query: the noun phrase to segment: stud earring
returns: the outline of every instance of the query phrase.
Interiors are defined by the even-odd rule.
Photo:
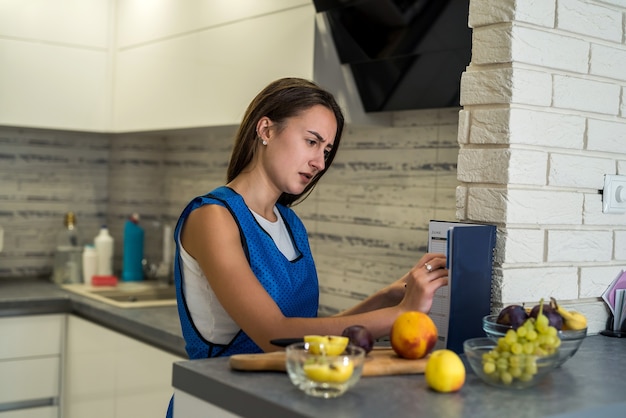
[[[265,147],[267,145],[267,141],[265,140],[263,140],[262,143]]]

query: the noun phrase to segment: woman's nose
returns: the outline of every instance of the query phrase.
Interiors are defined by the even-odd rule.
[[[311,160],[310,165],[318,171],[322,171],[325,167],[325,154],[323,151],[320,156],[319,153],[315,158]]]

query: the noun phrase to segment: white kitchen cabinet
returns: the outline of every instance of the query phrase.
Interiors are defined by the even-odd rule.
[[[110,126],[111,111],[110,107],[112,84],[111,59],[112,27],[114,4],[111,0],[61,1],[36,0],[19,1],[0,1],[0,55],[2,59],[0,78],[0,125],[87,131],[106,132]]]
[[[315,10],[310,0],[239,0],[235,2],[158,0],[148,2],[141,0],[116,1],[104,0],[51,2],[44,0],[12,1],[4,5],[0,1],[0,52],[3,57],[0,75],[0,125],[93,132],[115,133],[238,124],[248,103],[259,90],[272,80],[286,76],[313,77]]]
[[[304,0],[265,0],[263,1],[232,2],[168,1],[150,3],[154,18],[146,24],[145,11],[138,7],[146,2],[128,2],[120,9],[119,43],[116,52],[113,104],[113,132],[125,132],[239,124],[249,102],[263,87],[275,79],[287,76],[313,78],[313,66],[315,35],[315,10],[312,2]]]
[[[63,345],[65,332],[65,315],[60,314],[0,318],[0,333],[2,342],[0,346],[0,412],[0,418],[39,417],[59,417],[60,383],[61,377]]]
[[[183,391],[176,390],[174,409],[174,418],[184,417],[185,418],[204,418],[208,417],[215,418],[236,418],[240,415],[236,415],[224,409],[200,399]]]
[[[38,408],[33,408],[10,411],[0,412],[0,418],[58,418],[59,416],[58,407],[36,407]]]
[[[66,348],[67,361],[64,376],[64,418],[111,418],[164,417],[173,389],[171,384],[173,363],[184,359],[78,317],[70,315],[68,319]]]

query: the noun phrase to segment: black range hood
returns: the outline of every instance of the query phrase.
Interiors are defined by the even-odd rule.
[[[375,112],[450,107],[459,106],[460,86],[461,75],[471,58],[471,30],[468,25],[469,0],[313,0],[317,12],[326,14],[332,37],[341,62],[350,66],[365,112]]]

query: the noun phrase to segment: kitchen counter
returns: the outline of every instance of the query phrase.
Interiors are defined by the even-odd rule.
[[[46,280],[40,279],[0,279],[0,317],[8,316],[60,313],[74,314],[118,332],[122,333],[179,356],[187,358],[176,306],[141,308],[120,308],[65,290]]]
[[[575,418],[592,416],[603,417],[626,417],[625,387],[626,365],[626,339],[596,335],[587,337],[574,357],[552,373],[536,387],[523,390],[510,390],[495,388],[485,384],[467,367],[467,381],[459,392],[450,394],[437,393],[428,389],[423,375],[411,375],[361,378],[357,385],[341,397],[327,400],[309,397],[292,385],[286,373],[272,372],[247,372],[230,370],[227,358],[185,361],[174,364],[173,384],[176,389],[220,408],[245,417],[267,416],[278,417],[395,417],[501,417],[505,416],[524,417],[547,417]]]

